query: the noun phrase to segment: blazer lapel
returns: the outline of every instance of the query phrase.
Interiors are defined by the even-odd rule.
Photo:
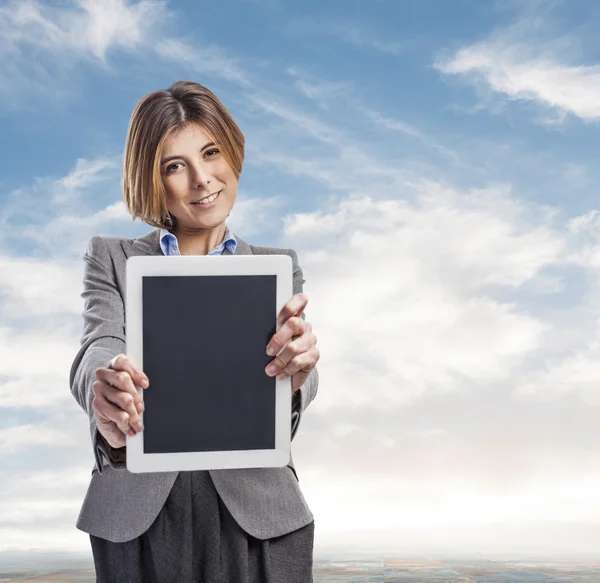
[[[143,255],[162,255],[162,250],[160,246],[160,228],[155,228],[147,234],[129,241],[126,240],[122,242],[123,250],[127,257]],[[235,255],[253,255],[252,251],[249,245],[234,233],[237,243]],[[232,255],[229,250],[225,248],[223,255]]]

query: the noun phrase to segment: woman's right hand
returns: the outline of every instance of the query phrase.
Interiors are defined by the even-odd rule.
[[[112,448],[119,448],[126,445],[125,435],[135,436],[137,431],[142,431],[143,427],[140,416],[144,409],[143,401],[134,383],[144,388],[148,388],[148,380],[146,375],[136,367],[132,359],[124,354],[120,354],[111,360],[107,367],[100,367],[96,369],[96,380],[92,387],[95,396],[92,402],[98,430]]]

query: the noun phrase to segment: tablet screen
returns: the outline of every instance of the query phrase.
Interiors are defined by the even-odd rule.
[[[275,312],[277,279],[275,275],[162,276],[142,277],[143,353],[144,371],[150,380],[150,386],[144,393],[145,409],[144,413],[143,450],[144,454],[163,453],[271,449],[275,448],[276,379],[265,374],[265,367],[273,359],[266,354],[266,346],[276,331]]]

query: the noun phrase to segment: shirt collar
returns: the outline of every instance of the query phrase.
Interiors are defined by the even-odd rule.
[[[164,255],[180,255],[177,238],[172,233],[165,229],[160,229],[159,237],[161,249]],[[234,234],[226,224],[226,230],[223,241],[216,247],[209,252],[209,254],[221,254],[226,247],[229,250],[231,254],[234,254],[237,246],[237,241]]]

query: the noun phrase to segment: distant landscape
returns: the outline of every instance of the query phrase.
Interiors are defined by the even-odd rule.
[[[598,556],[566,559],[516,559],[480,556],[475,552],[471,558],[457,554],[450,556],[419,555],[378,558],[372,553],[349,553],[347,558],[339,556],[315,556],[314,567],[314,583],[356,583],[360,582],[419,583],[560,583],[598,583],[600,579],[600,551]],[[95,583],[95,573],[91,555],[85,554],[24,553],[0,552],[0,583],[16,582],[39,583]]]

